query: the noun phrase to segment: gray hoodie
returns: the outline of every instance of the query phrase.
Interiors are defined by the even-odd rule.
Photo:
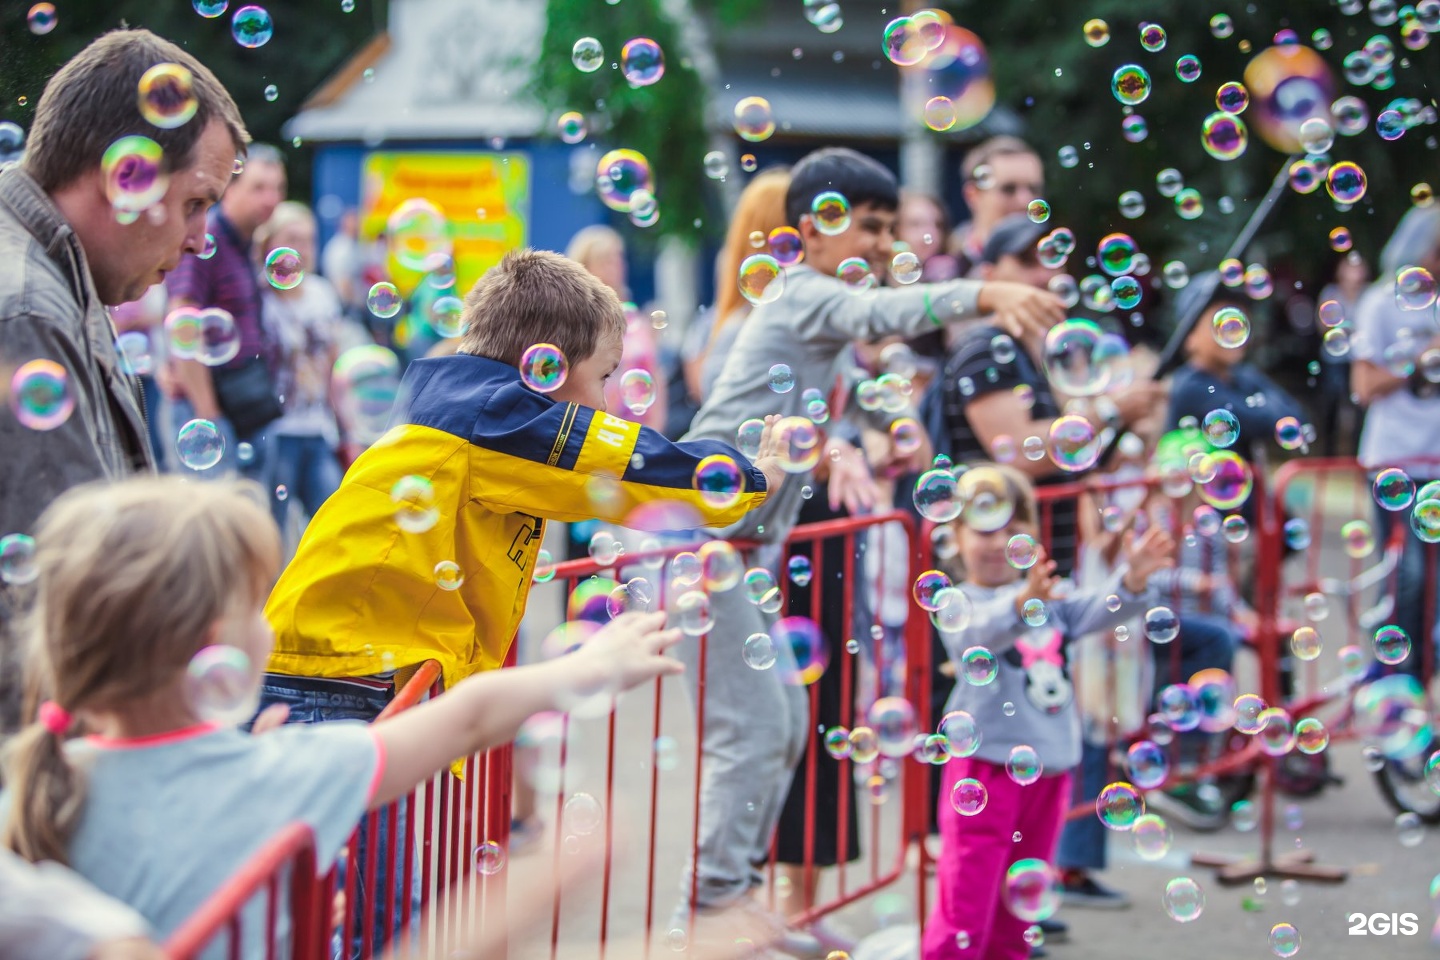
[[[1081,755],[1081,726],[1066,663],[1069,642],[1088,633],[1122,624],[1144,611],[1149,593],[1131,594],[1121,583],[1129,566],[1121,564],[1096,590],[1077,590],[1046,602],[1047,620],[1041,627],[1029,627],[1018,614],[1015,601],[1025,585],[1024,579],[993,589],[966,583],[956,584],[974,604],[969,626],[960,632],[941,636],[960,677],[946,703],[944,711],[964,710],[973,716],[982,740],[974,757],[996,764],[1005,765],[1014,746],[1029,745],[1037,751],[1045,774],[1062,772],[1078,765]],[[998,674],[989,684],[975,686],[963,679],[962,653],[975,645],[987,648],[998,659]],[[1120,606],[1113,612],[1106,608],[1106,599],[1112,595],[1120,597]],[[1012,704],[1013,716],[1006,713],[1005,704]],[[1139,636],[1127,642],[1146,643]]]
[[[981,282],[966,280],[892,288],[875,288],[863,294],[851,293],[843,282],[802,264],[786,270],[784,291],[775,302],[757,306],[742,323],[716,382],[683,440],[714,439],[733,445],[741,422],[771,414],[805,416],[803,393],[813,387],[829,398],[838,378],[845,380],[849,343],[856,340],[872,341],[894,334],[912,336],[927,332],[948,321],[975,317]],[[794,526],[810,476],[806,474],[789,477],[779,492],[721,535],[781,542]],[[790,366],[795,386],[786,393],[776,393],[769,387],[769,370],[778,362]]]

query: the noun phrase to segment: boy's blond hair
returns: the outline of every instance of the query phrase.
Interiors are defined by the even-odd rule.
[[[520,248],[508,253],[480,278],[464,299],[463,332],[457,352],[491,358],[512,365],[518,364],[524,351],[536,343],[550,343],[559,348],[572,366],[592,357],[605,337],[623,338],[627,321],[617,295],[579,264],[554,252]]]

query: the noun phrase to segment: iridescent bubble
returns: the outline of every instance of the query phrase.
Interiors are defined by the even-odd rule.
[[[813,684],[822,675],[828,664],[829,652],[824,636],[814,621],[804,617],[787,617],[778,621],[770,630],[774,641],[789,648],[794,655],[794,671],[787,667],[781,678],[786,684],[798,686]]]
[[[785,417],[775,424],[773,429],[780,446],[780,452],[777,457],[783,470],[788,473],[797,474],[807,473],[815,467],[822,453],[821,434],[815,423],[807,417]]]
[[[450,246],[447,221],[439,208],[429,201],[421,198],[411,198],[400,202],[388,216],[386,227],[389,252],[401,266],[411,270],[424,271],[435,255],[449,252]]]
[[[918,451],[925,439],[925,431],[915,419],[908,417],[902,417],[893,421],[890,427],[891,440],[896,452],[907,456]]]
[[[1319,719],[1312,717],[1306,717],[1298,721],[1295,725],[1295,748],[1303,754],[1312,755],[1320,753],[1328,746],[1330,738],[1327,730]]]
[[[1069,169],[1076,167],[1079,161],[1078,151],[1072,146],[1067,145],[1060,148],[1057,154],[1058,159],[1062,167]]]
[[[1226,448],[1231,446],[1239,439],[1240,431],[1239,421],[1230,411],[1223,409],[1216,409],[1207,413],[1202,420],[1201,428],[1208,442],[1215,447]]]
[[[1248,800],[1242,800],[1234,803],[1231,808],[1231,821],[1238,832],[1248,832],[1254,829],[1258,825],[1259,817],[1259,812],[1254,803]]]
[[[486,876],[493,876],[498,874],[503,870],[506,858],[504,849],[498,841],[488,840],[480,844],[474,849],[472,858],[476,872]]]
[[[1404,135],[1408,128],[1408,124],[1405,118],[1399,111],[1388,109],[1377,114],[1375,122],[1376,132],[1383,141],[1395,141]]]
[[[776,126],[769,101],[762,97],[753,96],[743,98],[736,103],[733,112],[733,125],[736,132],[741,138],[749,142],[760,142],[766,140],[774,133]]]
[[[1164,606],[1156,606],[1146,612],[1143,625],[1146,637],[1155,643],[1166,644],[1172,642],[1180,633],[1180,619],[1171,608]]]
[[[1234,160],[1244,153],[1248,145],[1248,131],[1244,121],[1234,114],[1221,111],[1210,114],[1203,122],[1201,130],[1202,146],[1211,157],[1223,161]]]
[[[217,307],[211,307],[200,311],[195,319],[198,328],[196,341],[191,352],[193,358],[208,366],[219,366],[229,362],[237,356],[241,347],[241,332],[233,317],[229,312]]]
[[[1179,171],[1173,168],[1165,168],[1156,175],[1156,190],[1163,196],[1173,198],[1183,189],[1184,185],[1183,177]]]
[[[54,29],[58,21],[54,4],[47,2],[42,2],[32,5],[27,14],[27,24],[31,33],[35,35],[46,35]]]
[[[709,597],[701,590],[690,589],[680,594],[673,602],[673,620],[685,636],[697,637],[708,633],[714,626],[714,618]]]
[[[833,758],[838,760],[849,758],[853,752],[849,737],[850,731],[844,727],[831,727],[825,731],[822,739],[827,753]]]
[[[875,732],[881,756],[899,758],[910,755],[918,728],[915,709],[905,698],[892,696],[879,698],[872,704],[867,713],[869,727]]]
[[[1141,285],[1133,276],[1116,277],[1111,283],[1111,289],[1114,296],[1116,306],[1122,309],[1132,309],[1139,304],[1142,296]]]
[[[1006,545],[1006,558],[1008,563],[1017,570],[1026,570],[1035,564],[1039,554],[1039,547],[1034,538],[1024,533],[1012,536]]]
[[[1098,460],[1102,446],[1093,426],[1084,417],[1069,415],[1056,418],[1050,425],[1046,448],[1051,460],[1062,470],[1069,472],[1078,472],[1090,469]]]
[[[35,540],[28,535],[16,533],[0,537],[0,582],[18,586],[34,582],[38,577],[38,568],[35,563]]]
[[[303,262],[298,252],[290,247],[277,247],[268,253],[264,262],[264,274],[269,284],[277,289],[286,290],[292,289],[300,284],[304,278]]]
[[[557,121],[557,126],[560,138],[566,144],[576,144],[584,140],[588,132],[588,126],[584,115],[576,111],[568,111],[560,115]]]
[[[1367,186],[1367,177],[1359,165],[1350,161],[1342,161],[1331,166],[1326,176],[1326,186],[1331,198],[1340,203],[1355,204],[1364,197]]]
[[[1186,83],[1192,83],[1200,78],[1202,71],[1201,61],[1196,56],[1187,54],[1178,58],[1176,63],[1175,70],[1177,78]]]
[[[917,479],[914,492],[914,504],[921,516],[935,523],[948,523],[959,515],[964,506],[964,501],[960,493],[958,480],[950,470],[934,469],[925,472]]]
[[[967,502],[963,512],[965,524],[981,532],[998,530],[1006,525],[1014,514],[1015,504],[1010,495],[1004,476],[994,469],[986,467],[976,467],[965,472],[961,478],[961,492]],[[1044,455],[1044,443],[1035,438],[1040,446],[1040,456]]]
[[[1379,471],[1372,484],[1372,494],[1376,503],[1386,510],[1393,512],[1403,510],[1411,506],[1416,501],[1416,489],[1414,481],[1401,469],[1392,467]]]
[[[1308,522],[1302,518],[1296,517],[1286,521],[1282,529],[1282,534],[1287,547],[1295,551],[1303,550],[1309,547],[1311,538]]]
[[[624,213],[631,212],[638,199],[645,198],[647,203],[655,197],[652,169],[650,163],[643,153],[629,149],[616,149],[605,153],[597,163],[596,181],[596,194],[608,208]]]
[[[67,421],[74,409],[75,399],[70,388],[66,369],[60,364],[48,359],[35,359],[20,365],[11,377],[9,405],[17,420],[28,429],[42,431],[56,429]]]
[[[183,425],[177,434],[176,447],[177,455],[184,465],[193,470],[204,470],[213,467],[221,461],[224,451],[224,439],[214,423],[208,420],[194,419]]]
[[[418,475],[408,475],[399,479],[391,488],[391,498],[394,505],[396,523],[402,530],[412,533],[423,533],[434,527],[439,518],[439,510],[436,506],[433,486],[429,480]],[[540,565],[537,559],[537,578]],[[549,575],[553,576],[553,567]]]
[[[707,593],[712,595],[729,591],[739,585],[745,570],[743,557],[733,545],[724,540],[709,540],[698,549],[697,554],[702,570],[702,586]]]
[[[1407,266],[1396,272],[1395,293],[1395,302],[1401,309],[1409,311],[1427,310],[1435,304],[1437,299],[1437,285],[1435,277],[1425,267]]]
[[[988,790],[982,782],[973,778],[966,778],[957,782],[951,791],[950,800],[952,807],[963,816],[975,816],[984,810],[988,800]]]
[[[1212,331],[1216,342],[1223,347],[1234,349],[1241,347],[1248,341],[1250,334],[1250,322],[1245,313],[1237,307],[1225,306],[1216,311],[1211,318]]]
[[[1204,909],[1205,899],[1203,892],[1196,881],[1186,876],[1170,880],[1167,884],[1163,896],[1164,907],[1168,915],[1178,922],[1187,923],[1198,919]]]
[[[706,456],[696,467],[692,480],[693,486],[706,504],[717,509],[724,509],[735,505],[744,491],[744,480],[739,468],[733,459],[722,454]]]
[[[852,257],[842,260],[835,275],[844,283],[847,292],[859,295],[867,292],[874,288],[878,282],[872,271],[868,261],[859,257]]]
[[[1297,929],[1290,923],[1281,922],[1274,925],[1270,932],[1269,939],[1272,950],[1276,956],[1283,958],[1293,957],[1298,953],[1301,943],[1301,938]]]
[[[944,132],[953,128],[956,124],[958,119],[954,102],[948,96],[936,96],[927,100],[922,111],[922,115],[925,125],[930,129],[937,132]]]
[[[828,236],[838,235],[849,229],[851,222],[851,211],[849,202],[842,194],[832,191],[826,191],[816,195],[811,206],[811,216],[818,231]]]
[[[199,650],[188,664],[184,682],[185,698],[196,717],[203,721],[233,727],[250,720],[258,710],[260,699],[259,671],[244,650],[228,645],[210,645]]]
[[[1401,663],[1408,657],[1411,651],[1411,641],[1408,635],[1402,628],[1392,624],[1383,626],[1376,631],[1373,641],[1375,659],[1383,664],[1394,665]]]
[[[1440,499],[1431,499],[1427,498],[1417,502],[1410,518],[1410,525],[1412,530],[1421,541],[1428,543],[1440,542]]]
[[[1166,32],[1162,26],[1152,23],[1141,23],[1140,28],[1140,41],[1143,48],[1148,52],[1158,52],[1165,47],[1167,39]]]
[[[1330,109],[1331,115],[1335,122],[1337,132],[1346,136],[1354,136],[1365,131],[1369,123],[1369,111],[1364,101],[1355,96],[1344,96],[1333,102]]]
[[[632,368],[624,373],[620,380],[621,398],[627,409],[636,416],[643,416],[655,402],[657,394],[654,378],[650,371],[640,368]]]
[[[1432,747],[1433,737],[1431,714],[1426,702],[1423,689],[1416,678],[1406,673],[1396,673],[1357,687],[1353,698],[1355,731],[1376,746],[1385,757],[1402,760],[1420,756]]]
[[[890,266],[890,275],[898,283],[905,285],[914,283],[921,279],[923,271],[923,265],[917,254],[909,250],[896,253],[892,259]]]
[[[1006,765],[1007,773],[1013,781],[1022,786],[1029,785],[1039,779],[1043,770],[1043,765],[1037,751],[1032,746],[1021,744],[1011,749]]]
[[[849,734],[852,759],[857,763],[864,764],[873,762],[879,757],[878,739],[872,730],[863,726],[856,726]]]
[[[912,66],[917,64],[929,54],[931,48],[918,23],[912,17],[903,16],[890,21],[884,29],[882,36],[882,49],[888,59],[899,66]]]
[[[162,129],[173,129],[181,126],[194,117],[200,103],[193,91],[193,75],[186,67],[173,63],[162,63],[149,68],[142,76],[138,84],[138,104],[140,112],[147,122]]]
[[[599,69],[603,66],[605,57],[602,45],[598,40],[592,37],[583,37],[576,40],[572,48],[571,59],[576,68],[585,73],[592,73]]]
[[[1216,104],[1220,111],[1231,114],[1243,113],[1249,104],[1249,92],[1242,83],[1232,81],[1223,84],[1218,88],[1216,96]]]
[[[767,376],[767,383],[771,391],[778,394],[785,394],[791,392],[795,386],[795,377],[792,369],[788,364],[776,363],[770,367]]]
[[[1003,890],[1004,904],[1013,916],[1027,923],[1038,923],[1053,916],[1060,905],[1062,886],[1058,872],[1047,861],[1036,858],[1026,858],[1014,862],[1006,871]]]
[[[1198,492],[1202,500],[1210,506],[1221,511],[1233,511],[1239,509],[1249,497],[1254,485],[1254,475],[1248,463],[1232,450],[1215,450],[1206,456],[1207,469],[1213,472],[1210,478],[1199,483]]]
[[[262,7],[250,5],[239,8],[233,16],[231,27],[232,36],[240,46],[251,49],[265,45],[273,37],[273,21],[270,14]]]
[[[159,144],[146,137],[131,134],[116,141],[105,151],[101,161],[102,180],[107,197],[117,214],[130,215],[141,213],[162,199],[167,191],[170,177],[163,164],[163,151]]]
[[[562,351],[551,343],[537,343],[526,349],[522,354],[519,365],[521,380],[528,387],[540,393],[550,393],[562,386],[568,375],[568,362]]]
[[[1146,207],[1144,196],[1137,191],[1126,191],[1120,195],[1117,205],[1120,214],[1128,219],[1137,219],[1145,213]],[[1135,258],[1138,262],[1139,257]]]
[[[1295,743],[1295,734],[1291,717],[1286,710],[1276,707],[1270,707],[1261,711],[1254,722],[1257,727],[1255,735],[1262,751],[1270,756],[1278,757],[1288,753]]]
[[[652,39],[640,37],[632,39],[625,43],[621,52],[620,62],[621,72],[629,83],[635,87],[648,86],[660,80],[664,74],[665,64],[663,53],[659,44]]]
[[[1091,19],[1086,22],[1082,29],[1085,40],[1089,46],[1097,48],[1106,45],[1110,39],[1110,30],[1108,24],[1103,19]]]
[[[998,662],[994,654],[983,646],[973,646],[962,652],[960,671],[962,677],[970,686],[986,686],[994,680],[998,672]]]
[[[380,281],[371,286],[366,299],[367,307],[372,314],[381,319],[391,319],[399,313],[404,304],[404,300],[393,283],[386,281]]]
[[[1168,774],[1168,759],[1163,748],[1152,741],[1142,740],[1131,745],[1127,752],[1127,768],[1133,783],[1143,789],[1154,789],[1163,784]]]
[[[792,227],[784,226],[771,231],[767,239],[770,253],[780,266],[791,266],[803,260],[804,252],[802,239],[799,231]]]
[[[1199,218],[1204,213],[1204,204],[1203,199],[1199,191],[1193,188],[1185,188],[1175,195],[1175,202],[1178,215],[1184,220],[1193,220]]]
[[[761,632],[750,635],[745,641],[742,648],[742,659],[751,669],[762,670],[771,668],[777,660],[776,650],[773,640],[769,634]]]
[[[1298,419],[1291,417],[1282,417],[1275,422],[1275,437],[1278,445],[1287,450],[1295,450],[1304,445],[1304,430]]]
[[[1173,839],[1173,832],[1164,819],[1156,814],[1144,814],[1134,821],[1131,831],[1136,852],[1145,861],[1155,861],[1163,859],[1170,850]]]
[[[1311,661],[1317,659],[1322,650],[1322,641],[1319,633],[1311,626],[1301,626],[1294,631],[1291,638],[1291,652],[1301,661]]]
[[[1369,523],[1363,520],[1352,520],[1344,524],[1341,529],[1341,538],[1346,554],[1353,559],[1362,559],[1373,553],[1375,548],[1375,537]]]
[[[950,578],[940,570],[929,570],[919,575],[915,580],[912,590],[913,596],[917,604],[926,611],[933,611],[939,609],[941,604],[939,597],[940,592],[952,586]]]
[[[1141,66],[1134,64],[1127,64],[1118,68],[1112,76],[1111,87],[1113,95],[1121,103],[1128,106],[1134,106],[1145,101],[1150,95],[1152,83],[1149,73]]]
[[[1093,321],[1081,319],[1069,319],[1051,328],[1045,337],[1044,358],[1045,368],[1051,383],[1062,392],[1075,396],[1094,396],[1104,392],[1110,382],[1112,370],[1102,350],[1103,330]]]
[[[199,15],[208,19],[213,19],[223,15],[228,7],[228,0],[193,0],[193,7]]]
[[[740,292],[751,304],[760,305],[774,302],[779,299],[785,288],[785,275],[780,263],[776,258],[767,254],[754,254],[744,260],[741,265],[737,281]]]
[[[1308,154],[1317,155],[1328,153],[1333,144],[1335,136],[1335,130],[1324,117],[1309,117],[1300,124],[1299,133],[1300,144]]]
[[[1122,781],[1116,781],[1109,784],[1100,791],[1095,802],[1097,814],[1104,825],[1111,830],[1124,831],[1131,829],[1146,810],[1142,793],[1132,784]]]
[[[1332,249],[1338,252],[1344,252],[1350,250],[1353,245],[1353,239],[1351,233],[1348,228],[1341,226],[1332,229],[1329,235],[1329,242]]]

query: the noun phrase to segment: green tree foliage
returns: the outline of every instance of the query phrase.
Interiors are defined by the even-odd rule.
[[[354,9],[346,13],[339,0],[291,0],[263,3],[275,20],[272,41],[253,50],[239,46],[231,35],[231,15],[244,3],[232,0],[226,14],[210,20],[199,15],[188,0],[60,0],[56,2],[57,22],[52,32],[37,36],[27,29],[28,0],[14,0],[0,8],[0,117],[28,129],[44,83],[62,64],[100,34],[123,25],[148,28],[183,47],[212,69],[235,99],[254,139],[281,144],[281,126],[326,77],[385,25],[386,0],[354,0]],[[291,194],[306,196],[310,177],[309,153],[285,143],[290,159]],[[273,102],[264,97],[266,87],[273,84],[278,94]]]
[[[661,0],[624,0],[613,5],[593,0],[550,0],[540,62],[536,65],[532,93],[555,116],[573,109],[587,116],[591,140],[605,150],[621,147],[637,150],[649,159],[661,212],[659,222],[644,232],[645,236],[668,235],[693,241],[705,232],[723,231],[723,224],[710,223],[715,198],[703,172],[703,158],[708,149],[709,94],[688,53],[682,49],[680,26],[667,14]],[[618,65],[623,44],[635,37],[647,37],[659,43],[667,58],[663,79],[651,85],[636,88],[627,81]],[[607,63],[594,73],[583,73],[571,61],[573,45],[581,37],[593,37],[602,43]],[[704,11],[723,24],[764,7],[760,0],[720,0],[703,4]]]

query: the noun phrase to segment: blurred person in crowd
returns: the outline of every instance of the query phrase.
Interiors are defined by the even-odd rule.
[[[33,865],[0,846],[0,960],[164,960],[166,954],[148,938],[149,928],[143,918],[128,906],[99,892],[67,867],[51,862]]]
[[[288,289],[268,288],[262,292],[262,319],[279,346],[276,386],[285,412],[266,429],[267,448],[264,452],[262,485],[270,494],[272,512],[284,538],[289,538],[288,516],[292,503],[299,502],[308,519],[338,487],[342,473],[338,456],[340,433],[331,393],[332,370],[345,336],[343,306],[334,288],[324,276],[308,272],[316,254],[317,223],[313,214],[303,203],[285,201],[277,205],[271,217],[255,231],[255,247],[263,251],[285,246],[298,252],[306,277],[301,283]]]
[[[104,307],[134,301],[205,243],[205,211],[220,199],[249,138],[233,100],[210,71],[182,49],[145,30],[115,30],[90,44],[51,77],[38,101],[23,162],[0,171],[0,248],[6,268],[0,272],[0,364],[15,371],[13,405],[27,415],[0,417],[0,536],[33,534],[36,520],[53,498],[73,486],[95,480],[115,480],[154,468],[139,382],[127,372],[116,349],[116,332]],[[170,186],[145,215],[120,221],[107,194],[102,159],[112,144],[142,128],[162,147]],[[141,76],[156,63],[176,63],[189,70],[198,109],[188,123],[170,130],[151,127],[142,117],[135,92]],[[25,604],[18,588],[0,583],[0,733],[13,729],[19,720],[20,702],[12,622]],[[59,396],[50,386],[57,381],[66,386]]]
[[[716,258],[716,295],[714,305],[700,314],[687,333],[683,356],[685,380],[692,396],[701,403],[707,398],[724,365],[724,359],[739,332],[741,324],[752,306],[741,294],[738,281],[741,264],[750,256],[768,251],[768,245],[755,246],[750,238],[757,232],[768,239],[775,230],[786,227],[785,197],[790,181],[789,168],[775,167],[760,172],[753,177],[741,193],[730,220],[724,245]]]
[[[166,469],[166,444],[158,414],[163,405],[163,392],[156,378],[157,368],[163,366],[165,347],[163,340],[163,326],[168,298],[164,283],[155,283],[139,299],[112,307],[110,314],[118,335],[117,342],[122,364],[139,379],[143,393],[146,424],[151,447],[160,470]]]
[[[197,472],[210,478],[239,470],[246,475],[259,476],[263,469],[263,429],[284,412],[275,381],[279,359],[278,343],[262,321],[262,263],[269,251],[256,248],[254,232],[268,220],[287,191],[283,156],[272,146],[256,143],[218,206],[208,214],[207,228],[214,241],[214,253],[208,259],[188,258],[166,278],[170,312],[182,307],[223,309],[233,318],[240,340],[239,353],[226,363],[211,367],[195,359],[171,359],[163,384],[168,384],[170,421],[167,433],[173,442],[184,423],[196,418],[214,422],[225,442],[224,457],[217,465]]]
[[[960,276],[971,276],[983,261],[982,254],[992,231],[1006,218],[1026,211],[1031,200],[1043,198],[1045,186],[1043,166],[1039,156],[1028,144],[1016,137],[1002,135],[985,140],[970,150],[961,161],[962,195],[972,218],[957,227],[951,236],[950,246],[958,261]]]
[[[325,244],[319,260],[320,271],[330,282],[344,307],[351,316],[359,318],[364,309],[368,287],[363,284],[363,259],[358,237],[358,215],[354,208],[348,208],[342,215],[335,232]]]
[[[1350,381],[1351,359],[1348,349],[1343,349],[1354,329],[1356,311],[1361,297],[1371,280],[1371,266],[1359,252],[1351,250],[1334,261],[1330,281],[1321,289],[1319,301],[1322,306],[1333,300],[1338,307],[1327,307],[1320,322],[1322,339],[1328,330],[1338,326],[1345,334],[1322,340],[1319,352],[1320,376],[1320,414],[1317,425],[1325,456],[1353,453],[1359,430],[1359,411],[1353,400]],[[1339,312],[1339,321],[1330,326],[1332,311]]]
[[[606,385],[607,407],[613,414],[661,431],[666,423],[666,398],[657,337],[649,314],[642,314],[630,300],[624,242],[619,233],[606,225],[592,225],[577,232],[566,248],[566,256],[582,265],[616,294],[626,306],[627,326],[623,344],[620,365]],[[627,398],[622,387],[627,372],[638,369],[649,375],[651,388],[647,394],[654,399],[647,405],[626,403],[637,399],[633,393]]]
[[[896,231],[897,246],[902,243],[918,256],[922,265],[921,281],[934,282],[952,279],[960,275],[960,261],[944,251],[952,230],[950,214],[942,200],[931,194],[902,188],[900,206],[897,214]]]
[[[1281,440],[1289,450],[1298,446],[1306,414],[1301,404],[1245,358],[1254,335],[1241,338],[1226,332],[1225,310],[1239,311],[1248,321],[1255,305],[1239,291],[1222,286],[1218,272],[1207,271],[1193,277],[1176,297],[1175,312],[1177,319],[1199,314],[1184,343],[1185,360],[1172,377],[1167,429],[1177,429],[1186,418],[1193,418],[1197,425],[1204,425],[1208,415],[1217,410],[1228,411],[1238,425],[1239,435],[1229,448],[1253,463],[1277,436],[1277,424],[1286,418],[1293,420],[1293,442],[1288,434]]]
[[[1356,308],[1352,351],[1351,385],[1357,400],[1366,412],[1360,439],[1359,460],[1372,477],[1387,466],[1401,467],[1417,486],[1440,478],[1440,385],[1434,381],[1435,352],[1440,346],[1433,319],[1435,308],[1413,309],[1429,299],[1406,300],[1399,281],[1401,272],[1413,267],[1440,276],[1440,206],[1414,207],[1405,214],[1381,253],[1377,279],[1361,297]],[[1401,669],[1418,673],[1425,658],[1420,655],[1433,626],[1424,621],[1424,611],[1440,590],[1440,584],[1426,584],[1426,551],[1419,537],[1406,533],[1397,577],[1394,622],[1412,638],[1412,653],[1402,662]],[[1386,509],[1377,499],[1376,520],[1377,542],[1388,543],[1397,524],[1405,525],[1410,513]]]

